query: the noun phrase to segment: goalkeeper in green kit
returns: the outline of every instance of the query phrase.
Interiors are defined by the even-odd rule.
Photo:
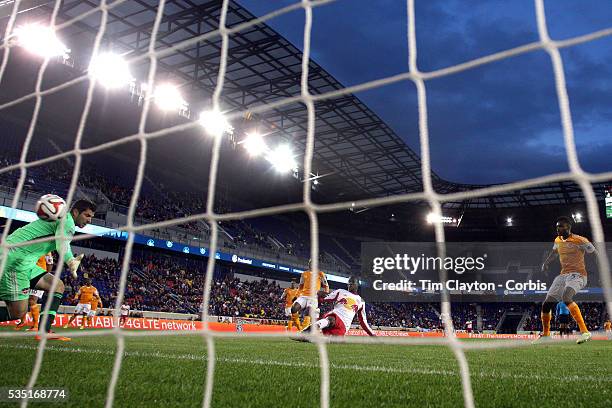
[[[37,213],[41,219],[32,222],[16,230],[7,237],[7,243],[16,244],[46,237],[56,237],[53,240],[9,248],[6,261],[0,281],[0,299],[5,302],[7,306],[0,306],[0,321],[9,321],[24,318],[27,312],[29,292],[30,288],[49,292],[51,288],[54,276],[36,265],[37,260],[42,256],[52,251],[65,254],[63,260],[69,269],[73,277],[77,278],[77,270],[84,255],[74,256],[71,250],[70,242],[75,232],[75,227],[83,228],[90,223],[95,213],[96,205],[86,200],[77,200],[65,217],[63,231],[61,227],[61,219],[65,210],[65,204],[59,196],[48,195],[41,198],[37,205]],[[61,303],[64,291],[64,283],[60,280],[57,284],[53,294],[48,293],[52,298],[45,327],[40,329],[51,333],[51,327],[58,309]],[[47,339],[70,341],[67,337],[52,335]],[[42,205],[44,212],[39,209]],[[51,196],[51,200],[44,199]]]

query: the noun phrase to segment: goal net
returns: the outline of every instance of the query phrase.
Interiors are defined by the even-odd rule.
[[[315,143],[316,103],[404,81],[411,81],[416,87],[418,98],[418,120],[422,182],[423,190],[419,192],[355,201],[318,204],[311,197],[313,180],[305,176],[302,203],[238,212],[215,213],[219,163],[223,137],[215,137],[212,149],[205,212],[186,217],[143,225],[134,222],[144,179],[148,145],[151,141],[201,126],[197,119],[151,131],[147,130],[153,98],[142,97],[142,108],[136,132],[119,139],[84,148],[83,137],[89,122],[93,95],[98,80],[93,69],[58,84],[45,85],[45,73],[62,53],[47,54],[37,73],[34,92],[0,104],[0,113],[23,103],[34,104],[31,119],[18,164],[1,167],[0,175],[17,171],[19,175],[11,204],[17,210],[31,167],[48,165],[69,158],[74,160],[74,169],[66,199],[67,204],[75,200],[83,157],[127,143],[138,142],[137,172],[127,215],[127,223],[118,229],[128,233],[115,305],[115,319],[124,300],[135,232],[204,220],[210,227],[209,255],[218,251],[219,223],[298,211],[306,213],[310,223],[310,257],[313,261],[312,270],[319,271],[319,214],[350,209],[355,206],[370,208],[403,202],[425,201],[437,217],[441,216],[443,203],[485,197],[559,181],[574,181],[580,188],[585,198],[593,240],[597,248],[598,263],[608,314],[612,317],[612,279],[604,245],[603,225],[592,183],[612,180],[612,172],[591,175],[583,169],[577,155],[569,98],[565,81],[564,64],[559,50],[612,35],[611,28],[560,41],[550,39],[543,0],[534,0],[534,18],[537,22],[539,41],[433,71],[419,71],[415,7],[414,0],[407,0],[407,46],[409,58],[406,72],[318,94],[311,93],[309,85],[313,9],[326,6],[331,0],[304,0],[240,24],[232,25],[227,21],[229,0],[223,0],[215,30],[171,44],[160,40],[160,29],[168,2],[161,0],[156,8],[156,14],[148,45],[138,54],[125,56],[129,65],[147,60],[146,89],[155,88],[160,59],[203,41],[214,40],[219,44],[219,61],[211,109],[213,115],[223,111],[223,95],[228,59],[228,45],[232,35],[292,11],[301,10],[305,13],[300,95],[286,97],[269,104],[254,103],[223,118],[230,124],[248,115],[255,115],[296,104],[303,104],[307,110],[308,128],[301,166],[305,175],[311,174]],[[511,183],[446,194],[437,192],[432,181],[428,124],[427,81],[447,76],[519,55],[542,50],[549,55],[554,77],[569,171]],[[86,84],[87,90],[71,150],[35,160],[26,160],[36,132],[38,116],[45,98],[77,84]],[[442,344],[452,351],[459,365],[465,407],[474,407],[474,401],[466,350],[525,346],[523,341],[500,341],[487,343],[458,341],[454,331],[448,292],[442,291],[441,309],[446,335],[442,339],[346,336],[332,341],[351,343],[402,344]],[[56,0],[46,23],[52,34],[80,24],[95,15],[99,22],[91,54],[91,61],[103,54],[109,33],[109,13],[125,1],[103,1],[75,18],[61,18],[62,2]],[[190,331],[154,332],[130,332],[117,327],[113,329],[70,333],[71,337],[112,335],[116,337],[117,347],[105,405],[112,407],[125,351],[125,337],[132,336],[182,335]],[[5,11],[7,22],[2,44],[1,84],[12,54],[19,45],[14,34],[25,11],[38,8],[48,2],[17,1],[0,2],[0,8]],[[200,333],[207,347],[207,365],[203,407],[210,407],[215,383],[215,337],[231,335],[207,329],[206,324]],[[320,405],[328,408],[330,399],[330,366],[327,351],[328,340],[313,330],[310,340],[316,344],[320,361]],[[203,294],[202,322],[208,321],[215,256],[209,256]],[[27,387],[31,388],[37,383],[48,340],[44,336],[36,352],[36,359]],[[445,254],[445,232],[442,223],[434,223],[435,237],[440,257]],[[6,240],[12,220],[8,218],[2,235],[3,267],[9,245]],[[206,130],[230,136],[229,124],[216,125]],[[0,337],[15,337],[23,334],[0,330]],[[54,284],[58,284],[63,265],[58,265]],[[78,235],[73,242],[88,239],[94,235]],[[446,273],[441,271],[441,281],[447,281]],[[49,299],[44,306],[47,311],[52,303]],[[260,336],[288,336],[280,333]],[[50,42],[47,49],[58,45]],[[245,336],[241,332],[230,336]]]

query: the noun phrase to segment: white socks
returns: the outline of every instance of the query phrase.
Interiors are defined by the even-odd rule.
[[[318,327],[318,328],[322,330],[323,329],[329,326],[329,321],[326,317],[325,319],[319,320],[314,324]]]

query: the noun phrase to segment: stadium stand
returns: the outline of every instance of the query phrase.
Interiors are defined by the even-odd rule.
[[[265,231],[243,220],[220,222],[220,227],[223,233],[221,237],[221,247],[231,249],[243,249],[264,256],[276,262],[281,255],[288,255],[305,267],[310,256],[307,231],[301,231],[281,221],[269,218],[263,225],[270,225],[269,231]],[[194,193],[173,191],[158,185],[156,190],[151,186],[143,189],[135,214],[137,223],[147,223],[187,216],[205,211],[201,195]],[[131,195],[129,188],[109,181],[118,179],[112,175],[105,176],[103,171],[94,167],[83,166],[79,182],[81,188],[87,187],[91,199],[108,203],[108,211],[113,211],[123,215],[127,214],[127,209]],[[65,196],[71,176],[70,164],[66,162],[55,162],[51,165],[31,170],[22,197],[36,199],[46,192]],[[189,240],[195,238],[207,242],[210,238],[207,224],[200,221],[179,224],[170,236],[174,240]],[[331,253],[333,247],[331,239],[322,239],[321,260],[322,266],[328,270],[350,272],[351,265],[342,260],[342,256]],[[10,197],[12,189],[16,183],[19,174],[15,173],[0,176],[0,192],[4,192],[4,197]],[[3,155],[0,159],[5,166],[19,159],[14,156]],[[228,204],[215,210],[219,211],[232,211]],[[336,245],[335,250],[341,251]],[[281,224],[285,228],[278,228]]]

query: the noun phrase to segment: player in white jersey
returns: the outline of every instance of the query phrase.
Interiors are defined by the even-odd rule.
[[[367,321],[365,306],[365,302],[358,294],[358,281],[354,278],[350,278],[348,284],[348,290],[340,289],[335,290],[327,295],[322,301],[325,302],[333,302],[334,306],[333,310],[327,313],[313,325],[325,335],[345,336],[350,328],[355,315],[357,315],[361,328],[370,336],[375,336]]]
[[[130,305],[126,304],[122,304],[120,308],[120,319],[119,324],[120,326],[123,325],[129,316],[130,312]]]

